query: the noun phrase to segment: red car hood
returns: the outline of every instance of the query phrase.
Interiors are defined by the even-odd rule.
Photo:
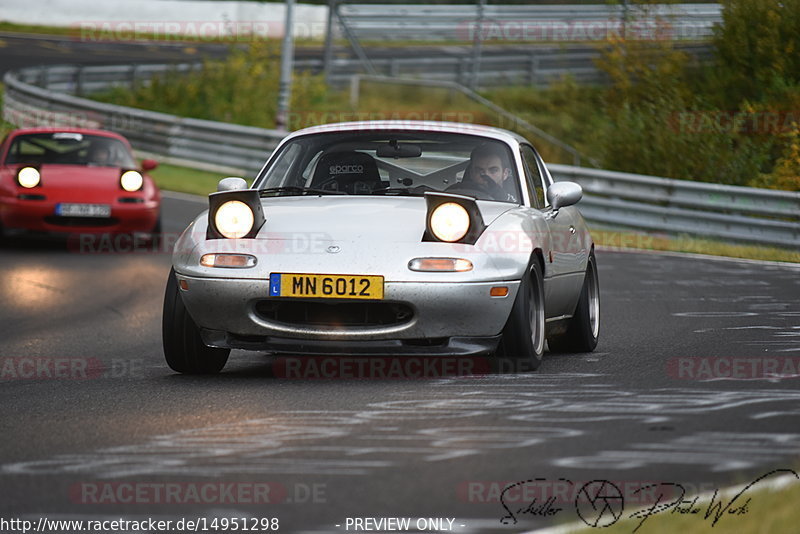
[[[113,199],[128,193],[121,189],[119,179],[120,179],[121,169],[117,167],[97,167],[70,165],[42,165],[40,169],[41,177],[41,185],[40,192],[46,195],[51,199],[66,202],[109,202]]]

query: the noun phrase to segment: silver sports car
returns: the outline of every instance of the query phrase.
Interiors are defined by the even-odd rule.
[[[181,373],[217,373],[224,367],[232,348],[298,355],[400,355],[435,356],[484,355],[513,361],[534,370],[541,361],[547,340],[550,351],[590,352],[597,346],[599,326],[599,293],[593,241],[575,205],[583,195],[579,185],[568,182],[554,183],[541,157],[526,139],[502,129],[457,123],[388,121],[329,124],[293,132],[280,143],[249,188],[243,178],[224,178],[209,199],[209,209],[192,222],[176,243],[163,310],[163,346],[168,366]]]

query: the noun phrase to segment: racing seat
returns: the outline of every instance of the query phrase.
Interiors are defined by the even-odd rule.
[[[348,151],[324,154],[319,160],[316,166],[310,187],[343,191],[352,194],[358,194],[369,193],[373,190],[389,186],[388,182],[382,181],[375,161],[370,155],[360,152]]]

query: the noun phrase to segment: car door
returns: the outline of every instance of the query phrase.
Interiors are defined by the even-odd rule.
[[[546,306],[546,314],[549,319],[559,318],[572,313],[579,294],[583,278],[582,265],[586,252],[578,237],[576,212],[574,207],[561,208],[556,215],[547,201],[546,190],[553,181],[541,158],[532,146],[523,143],[520,148],[529,190],[532,200],[544,215],[547,223],[551,246],[551,250],[545,251],[545,271],[544,275]]]

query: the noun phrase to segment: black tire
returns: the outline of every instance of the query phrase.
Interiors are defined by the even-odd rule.
[[[520,287],[503,333],[501,345],[501,354],[503,358],[513,365],[512,370],[536,370],[541,363],[544,351],[545,331],[545,316],[543,279],[541,269],[538,260],[534,257],[528,271],[528,276],[524,276],[520,283]]]
[[[548,338],[548,346],[551,352],[592,352],[598,343],[599,335],[600,312],[599,293],[599,282],[594,254],[590,254],[585,277],[579,300],[574,313],[565,332]]]
[[[182,300],[175,275],[174,270],[170,270],[165,293],[162,321],[162,334],[163,348],[166,361],[170,368],[180,373],[189,374],[212,374],[219,373],[225,365],[230,353],[229,349],[212,348],[205,345],[201,339],[199,329],[187,311]]]

